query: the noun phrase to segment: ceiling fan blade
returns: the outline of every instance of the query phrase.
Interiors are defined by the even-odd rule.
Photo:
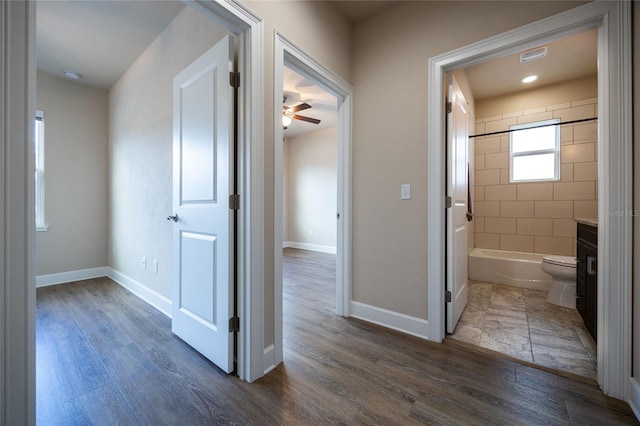
[[[292,113],[296,113],[296,112],[311,108],[312,108],[311,105],[310,105],[306,103],[301,103],[301,104],[288,108],[288,110]]]
[[[321,120],[313,118],[297,115],[293,115],[293,119],[299,120],[315,124],[319,124],[321,121]]]

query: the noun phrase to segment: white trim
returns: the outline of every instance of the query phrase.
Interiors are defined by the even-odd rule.
[[[263,358],[269,360],[267,359],[271,359],[275,360],[275,346],[272,344],[267,347],[264,350]],[[271,371],[276,368],[277,365],[274,363],[271,364],[266,366],[266,367],[263,373],[265,375],[269,373]]]
[[[630,394],[628,402],[630,406],[636,417],[636,418],[640,419],[640,382],[633,376],[630,380]]]
[[[426,320],[410,316],[396,312],[354,301],[351,301],[351,305],[350,309],[352,317],[376,324],[414,336],[429,340],[433,340],[430,331],[429,322]]]
[[[429,59],[428,172],[428,205],[432,206],[428,218],[428,314],[431,333],[435,340],[441,341],[444,337],[444,256],[445,232],[444,209],[435,208],[444,204],[444,109],[443,75],[447,72],[538,45],[585,30],[599,27],[599,101],[598,105],[599,127],[599,215],[599,283],[612,283],[599,286],[598,327],[598,381],[606,395],[626,400],[629,393],[629,380],[631,372],[631,254],[631,219],[630,215],[612,218],[605,215],[606,211],[631,211],[632,190],[631,145],[631,47],[630,2],[602,2],[590,3],[450,52]]]
[[[0,2],[0,120],[0,208],[0,325],[0,411],[0,425],[30,425],[36,423],[35,400],[35,193],[33,172],[35,168],[35,158],[33,148],[34,135],[35,87],[35,2],[9,2]]]
[[[171,319],[171,308],[172,304],[171,300],[154,291],[124,274],[110,267],[106,266],[79,270],[42,275],[36,277],[36,288],[82,281],[104,277],[109,278],[141,299],[154,307]]]
[[[124,274],[110,267],[105,267],[106,276],[132,293],[141,299],[154,307],[171,319],[171,312],[172,304],[171,300],[152,290]]]
[[[340,217],[337,221],[336,298],[336,314],[344,316],[349,316],[349,304],[351,297],[351,111],[352,87],[340,77],[317,61],[276,30],[274,30],[274,113],[272,118],[274,130],[274,303],[274,360],[265,357],[263,365],[279,364],[283,360],[282,311],[282,258],[283,236],[282,226],[283,180],[282,172],[283,164],[283,134],[281,118],[283,69],[285,65],[299,73],[313,79],[315,83],[336,96],[338,100],[337,163],[337,210]]]
[[[107,267],[96,267],[92,268],[65,272],[40,275],[36,276],[36,288],[61,284],[103,277],[107,276]]]
[[[238,287],[238,315],[241,319],[238,338],[237,373],[240,378],[251,382],[261,377],[264,371],[262,367],[264,340],[264,187],[264,26],[263,20],[237,0],[182,0],[187,4],[219,24],[238,37],[238,69],[241,79],[238,97],[239,126],[238,168],[241,203],[241,207],[238,217],[238,269],[237,273]]]
[[[313,251],[332,254],[336,254],[338,249],[334,246],[329,246],[298,242],[288,241],[283,241],[282,248],[293,248]]]
[[[598,200],[598,314],[597,318],[598,348],[598,381],[606,394],[624,400],[629,398],[632,357],[632,236],[632,214],[609,215],[604,212],[633,212],[633,188],[632,79],[631,2],[611,2],[602,19],[599,34],[598,115],[599,119],[598,132]]]

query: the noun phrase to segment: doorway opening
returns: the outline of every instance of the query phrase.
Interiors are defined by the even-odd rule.
[[[598,144],[597,120],[598,100],[597,64],[598,30],[593,29],[454,71],[456,78],[463,82],[470,111],[467,172],[467,190],[463,193],[469,201],[468,244],[460,254],[468,268],[468,302],[458,324],[447,330],[452,340],[503,354],[539,366],[597,380],[597,349],[595,339],[595,309],[589,312],[584,309],[585,287],[576,285],[576,252],[579,222],[585,220],[597,222]],[[528,143],[516,139],[526,131],[542,132]],[[563,269],[561,276],[551,277],[547,265]],[[537,76],[536,81],[526,83],[521,80],[528,76]],[[587,294],[595,294],[594,288]]]
[[[281,34],[276,33],[275,50],[274,93],[274,221],[274,344],[265,352],[264,365],[267,372],[283,361],[283,247],[288,251],[285,258],[293,251],[285,246],[335,253],[335,303],[332,307],[337,315],[348,316],[351,298],[350,277],[350,258],[351,118],[351,87],[339,77],[304,52]],[[325,165],[332,161],[335,165],[335,172],[331,172],[329,177],[323,177],[317,166],[315,171],[310,168],[300,174],[300,170],[285,166],[285,162],[291,166],[306,155],[312,155],[315,164],[323,154]],[[320,117],[322,123],[323,115],[330,127],[315,133],[313,137],[302,137],[300,132],[296,137],[294,129],[321,125],[313,123]],[[327,144],[335,143],[335,159],[327,159]],[[322,203],[315,209],[309,203],[300,203],[292,197],[302,200],[306,198]],[[303,180],[316,174],[316,184],[321,183],[315,189]],[[318,100],[301,106],[306,101],[300,96],[312,96],[315,92]],[[321,220],[316,217],[314,226],[308,217],[322,212]],[[312,119],[296,119],[295,114]],[[291,179],[297,172],[299,177],[295,182]],[[315,146],[312,150],[302,149],[305,144],[309,148]],[[325,140],[319,144],[310,139]],[[287,116],[293,120],[283,122]],[[300,213],[305,211],[305,217],[300,217]],[[325,230],[318,235],[320,228]]]
[[[337,197],[337,98],[319,86],[310,78],[305,77],[285,65],[283,71],[283,153],[282,220],[283,240],[282,257],[283,325],[288,336],[296,329],[304,328],[293,325],[299,316],[295,312],[301,308],[306,312],[305,321],[309,320],[307,314],[325,316],[330,312],[334,315],[336,311]]]
[[[256,69],[262,69],[262,64],[257,62],[252,55],[258,55],[262,46],[257,46],[255,50],[250,48],[252,44],[251,33],[252,23],[248,16],[244,16],[242,11],[235,11],[232,15],[228,10],[230,6],[211,2],[210,4],[199,6],[196,11],[189,6],[182,11],[189,13],[188,17],[192,23],[194,19],[198,20],[198,27],[214,33],[219,32],[229,35],[237,40],[237,56],[241,58],[240,87],[239,91],[240,105],[238,111],[239,116],[243,118],[239,136],[238,157],[241,162],[238,166],[238,173],[240,177],[239,190],[243,197],[242,208],[238,214],[242,219],[239,226],[241,235],[238,241],[238,280],[239,284],[237,301],[239,313],[245,320],[242,324],[238,346],[237,356],[238,366],[237,372],[240,377],[251,382],[262,375],[263,371],[247,363],[254,356],[248,356],[250,351],[258,348],[258,345],[251,345],[251,330],[254,323],[259,323],[258,318],[250,320],[249,315],[243,316],[243,312],[257,312],[261,309],[251,309],[250,305],[260,307],[264,301],[255,298],[245,298],[245,295],[249,294],[258,289],[252,288],[247,280],[247,269],[253,269],[256,258],[250,256],[251,253],[258,252],[253,245],[254,241],[246,231],[244,224],[254,220],[255,216],[262,217],[260,212],[261,206],[255,207],[253,198],[259,198],[254,194],[263,194],[262,190],[252,190],[261,186],[257,184],[258,180],[250,182],[246,179],[250,169],[262,161],[254,159],[261,156],[258,147],[263,145],[259,142],[263,129],[257,127],[255,120],[250,120],[251,116],[256,116],[250,112],[258,109],[259,102],[253,100],[257,95],[246,89],[250,80]],[[157,91],[152,89],[138,101],[134,103],[140,106],[139,110],[144,110],[148,113],[150,109],[154,112],[144,117],[147,121],[147,128],[153,127],[156,132],[155,137],[161,130],[165,131],[154,142],[160,140],[164,142],[169,141],[169,147],[166,143],[158,144],[151,144],[148,151],[155,153],[153,162],[147,156],[145,161],[141,161],[138,156],[138,164],[131,164],[123,169],[129,169],[130,174],[139,169],[139,164],[143,163],[148,167],[144,173],[148,172],[156,177],[160,175],[164,179],[156,179],[160,184],[153,200],[147,197],[145,201],[147,208],[151,204],[167,197],[171,197],[171,185],[166,187],[166,176],[171,174],[171,127],[171,114],[166,114],[171,108],[172,104],[171,100],[172,94],[170,83],[172,75],[166,73],[177,72],[164,67],[156,67],[155,70],[163,68],[159,73],[164,73],[162,81],[169,82],[169,86],[156,87]],[[131,252],[136,250],[127,250],[127,246],[118,244],[116,249],[116,244],[110,244],[107,237],[96,238],[96,244],[103,244],[103,253],[109,253],[110,262],[103,267],[95,268],[100,270],[100,277],[107,276],[113,279],[134,293],[158,308],[164,313],[169,316],[170,309],[166,309],[166,305],[170,305],[169,297],[164,290],[164,295],[140,284],[145,281],[140,278],[140,271],[136,271],[128,276],[119,273],[120,266],[128,262],[127,257],[131,258]],[[153,223],[156,227],[159,219],[160,228],[153,238],[159,239],[159,244],[147,244],[147,248],[152,247],[165,253],[171,251],[171,245],[162,240],[167,224],[165,218],[167,214],[166,209],[146,208],[148,209],[128,209],[128,212],[144,210],[148,216],[142,223]],[[154,277],[150,279],[156,284],[161,281],[156,278],[162,274],[169,275],[171,260],[166,256],[158,256],[156,261],[152,261],[156,256],[149,256],[147,264],[147,257],[143,255],[140,269],[142,274]],[[72,273],[71,279],[67,279],[69,274],[58,274],[62,275],[60,283],[92,278]],[[174,54],[178,51],[179,60],[174,62],[173,60],[169,61],[173,64],[188,61],[189,58],[185,56],[185,49],[171,50]],[[169,17],[170,25],[181,18],[187,20],[186,15],[180,15],[180,8],[177,12],[178,18]],[[261,84],[259,81],[253,88],[255,92],[262,93]],[[154,192],[151,188],[156,184],[147,181],[147,192]],[[105,144],[100,154],[101,161],[108,150]],[[135,140],[139,141],[148,135],[139,132]],[[251,228],[259,235],[262,229],[257,225]],[[211,43],[211,37],[207,40],[200,38],[200,44]],[[116,119],[121,119],[128,114],[125,110]],[[159,50],[162,57],[163,49],[157,49],[153,52],[157,55]],[[252,144],[247,137],[248,133],[252,135]],[[229,77],[225,75],[221,81],[228,81]],[[108,244],[114,250],[104,250]],[[253,334],[254,339],[261,338],[261,335]],[[105,194],[101,187],[96,193]],[[51,114],[50,125],[54,120],[54,114]],[[58,108],[58,111],[70,112],[63,108]],[[72,83],[62,82],[69,88]],[[166,27],[159,29],[161,34],[165,31]],[[103,87],[105,91],[109,90],[113,87]],[[136,180],[134,176],[129,176],[131,181]],[[198,49],[201,45],[196,45],[192,50]],[[193,51],[187,54],[199,55]],[[115,97],[121,96],[121,93],[115,93]],[[60,221],[56,227],[61,230]],[[150,93],[154,94],[155,98],[151,99]],[[153,45],[154,36],[149,42]],[[66,127],[72,128],[74,124],[70,124]],[[116,256],[120,257],[120,262],[117,262]],[[180,29],[180,23],[184,24],[183,20],[177,25]],[[49,143],[53,142],[53,138],[49,138]],[[225,11],[225,18],[220,17]],[[149,59],[148,55],[149,62],[153,64],[153,59]],[[104,187],[113,186],[105,183]],[[176,3],[182,8],[184,4]],[[224,202],[227,208],[226,199],[223,198]],[[53,215],[49,215],[49,219],[53,219]],[[153,100],[159,101],[152,105]],[[123,178],[122,173],[117,178]],[[130,199],[139,197],[134,195]],[[55,284],[49,281],[48,285]],[[147,46],[142,50],[146,52]],[[48,163],[51,167],[53,161]],[[230,323],[229,318],[224,319]],[[62,118],[62,113],[57,116]],[[162,167],[157,167],[160,162]],[[106,222],[103,227],[108,227]],[[51,89],[47,94],[51,95]],[[257,282],[263,281],[257,278]],[[84,76],[89,77],[87,72]],[[61,246],[68,244],[57,244]],[[77,96],[76,92],[70,89]],[[77,160],[74,164],[80,163]],[[162,247],[159,250],[156,246]],[[118,98],[114,102],[118,102]],[[153,117],[150,121],[149,117]],[[59,127],[61,123],[57,123]],[[44,373],[44,369],[40,369]]]
[[[440,141],[444,141],[444,96],[443,77],[447,72],[475,65],[485,60],[528,49],[557,40],[562,37],[597,28],[598,32],[598,190],[598,264],[597,277],[599,283],[617,283],[616,287],[598,285],[597,336],[607,336],[598,340],[597,348],[598,382],[606,394],[621,399],[629,398],[628,380],[631,375],[631,233],[632,217],[614,217],[606,213],[631,211],[632,166],[631,161],[631,53],[631,33],[629,4],[618,3],[590,3],[537,22],[429,59],[429,90],[432,95],[429,101],[429,201],[436,205],[445,198],[443,166],[444,153]],[[429,248],[429,324],[433,338],[441,341],[444,337],[444,309],[440,301],[445,298],[445,258],[444,212],[436,209],[428,216]]]

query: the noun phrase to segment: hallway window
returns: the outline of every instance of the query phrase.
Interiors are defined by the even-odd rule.
[[[554,119],[539,122],[510,126],[510,182],[550,181],[560,179],[560,126],[555,124],[559,123],[560,119]]]
[[[35,208],[36,230],[39,231],[47,231],[47,225],[45,224],[44,203],[44,119],[44,112],[39,110],[36,111],[35,126]]]

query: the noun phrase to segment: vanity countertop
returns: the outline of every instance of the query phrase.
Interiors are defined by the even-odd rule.
[[[590,226],[597,227],[598,227],[598,220],[593,218],[575,218],[575,221],[578,223]]]

